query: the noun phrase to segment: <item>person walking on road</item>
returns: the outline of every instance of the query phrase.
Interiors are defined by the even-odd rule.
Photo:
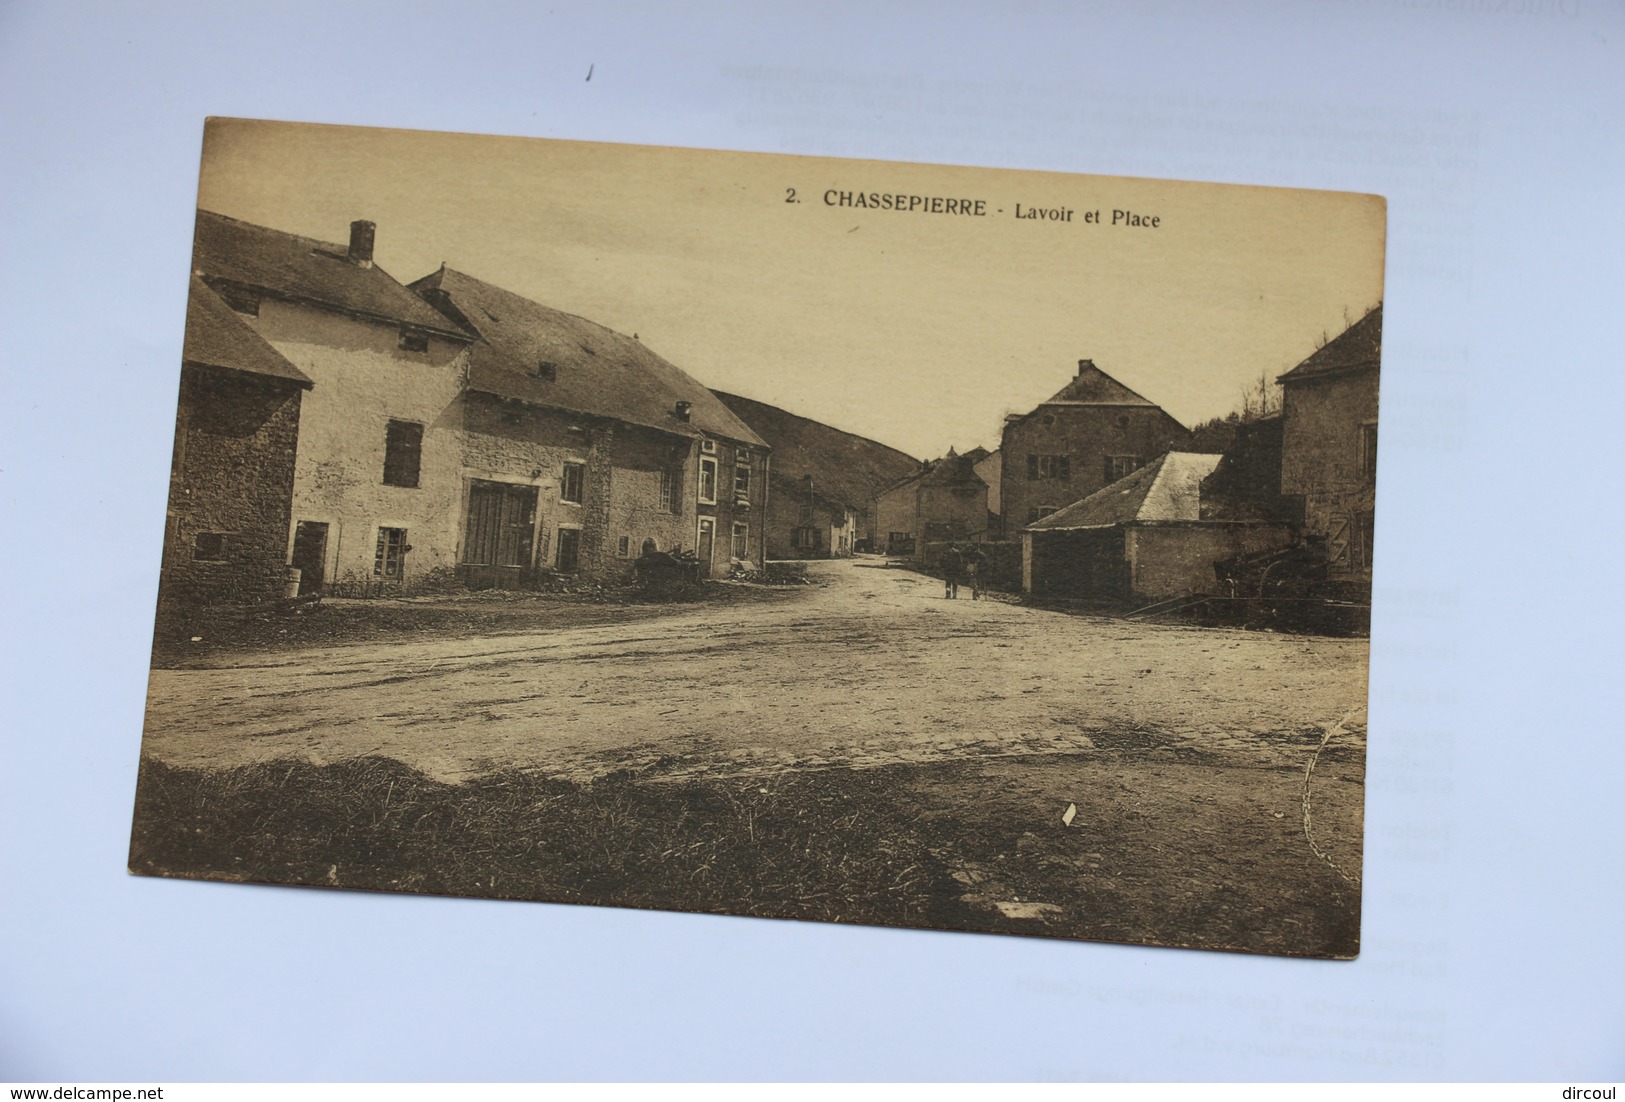
[[[979,600],[982,595],[982,580],[986,562],[986,556],[979,546],[973,546],[963,555],[964,570],[970,582],[973,600]]]
[[[950,544],[943,554],[942,561],[945,583],[945,599],[956,599],[960,575],[963,563],[963,558],[956,544]]]

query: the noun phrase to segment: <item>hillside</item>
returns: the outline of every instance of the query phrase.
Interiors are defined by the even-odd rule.
[[[921,468],[919,461],[896,449],[758,401],[719,391],[712,391],[725,406],[771,446],[772,481],[782,487],[804,490],[806,476],[812,474],[815,494],[864,511],[878,491]]]

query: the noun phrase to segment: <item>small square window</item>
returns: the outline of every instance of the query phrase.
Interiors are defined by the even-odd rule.
[[[225,561],[229,558],[228,549],[228,539],[226,533],[203,532],[195,534],[193,556],[195,561]]]
[[[538,362],[532,373],[534,377],[546,381],[555,381],[557,376],[557,366],[552,362],[543,360]]]
[[[403,351],[418,353],[428,352],[429,339],[427,334],[407,329],[402,329],[398,339],[398,348]]]
[[[248,288],[232,285],[220,285],[215,288],[220,297],[233,311],[248,316],[258,316],[260,311],[261,297],[260,293]]]
[[[717,445],[714,440],[706,439],[702,439],[700,447],[702,453],[709,454],[716,454],[717,450]]]

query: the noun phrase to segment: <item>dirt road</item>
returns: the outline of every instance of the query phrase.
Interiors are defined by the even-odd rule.
[[[233,659],[214,668],[152,671],[144,751],[172,765],[218,768],[289,758],[325,763],[372,754],[394,758],[440,780],[458,781],[517,766],[575,779],[658,762],[670,774],[937,761],[965,757],[1134,747],[1173,757],[1186,749],[1233,764],[1301,768],[1305,748],[1335,723],[1344,751],[1363,750],[1366,641],[1146,625],[1040,611],[1000,601],[944,600],[940,582],[870,560],[814,563],[810,574],[821,583],[787,604],[697,606],[657,620],[484,637],[350,645]]]

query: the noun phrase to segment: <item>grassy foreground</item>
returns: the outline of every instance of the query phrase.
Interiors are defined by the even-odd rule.
[[[142,762],[130,866],[141,874],[600,904],[873,924],[980,930],[1322,956],[1351,956],[1358,951],[1359,890],[1311,853],[1277,808],[1294,798],[1295,773],[1215,768],[1211,763],[1127,762],[1114,755],[1056,755],[782,773],[771,778],[714,775],[684,780],[620,772],[587,784],[512,772],[458,785],[436,782],[388,758],[362,758],[325,766],[283,761],[226,771],[184,771],[150,759]],[[1057,818],[1070,796],[1086,808],[1071,828]],[[1327,815],[1336,813],[1335,792],[1328,790]]]

